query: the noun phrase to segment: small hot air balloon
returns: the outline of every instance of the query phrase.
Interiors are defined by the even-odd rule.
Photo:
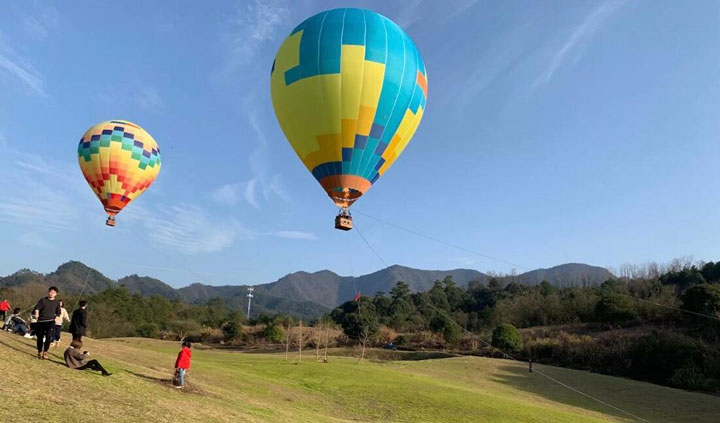
[[[399,26],[386,17],[368,10],[347,8],[325,11],[309,18],[296,27],[279,48],[271,72],[271,95],[276,116],[289,142],[303,162],[341,211],[336,220],[336,228],[346,230],[352,229],[352,220],[348,208],[374,184],[394,162],[409,142],[422,119],[427,97],[427,79],[425,65],[413,42]]]
[[[86,180],[101,202],[108,215],[106,225],[115,227],[115,217],[123,208],[147,189],[157,177],[161,166],[160,152],[156,141],[140,126],[124,120],[110,120],[93,126],[85,132],[79,143],[78,150],[78,159],[80,168]]]

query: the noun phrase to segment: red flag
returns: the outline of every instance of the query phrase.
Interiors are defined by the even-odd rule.
[[[354,298],[354,301],[357,302],[361,297],[361,293],[359,292],[357,292]]]

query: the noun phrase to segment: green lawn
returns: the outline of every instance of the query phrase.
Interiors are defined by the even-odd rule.
[[[467,357],[436,360],[357,364],[357,359],[333,356],[328,364],[314,362],[314,352],[309,350],[302,364],[286,363],[279,354],[256,354],[195,348],[187,391],[179,391],[170,387],[169,381],[178,343],[143,339],[87,340],[85,347],[115,374],[107,379],[93,373],[69,370],[61,364],[62,346],[53,351],[51,361],[41,361],[34,357],[34,341],[0,332],[0,376],[2,380],[1,421],[90,422],[186,421],[217,422],[399,422],[619,422],[633,419],[554,383],[536,373],[530,375],[523,365],[509,361]],[[589,394],[652,422],[717,422],[720,415],[720,398],[611,377],[545,366],[536,366],[542,371]]]

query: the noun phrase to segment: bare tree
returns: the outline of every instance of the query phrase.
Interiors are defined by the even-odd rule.
[[[292,327],[293,323],[293,319],[288,316],[276,316],[275,323],[281,326],[285,332],[285,361],[288,361],[290,341],[290,334]]]
[[[316,351],[316,361],[320,361],[320,349],[324,333],[324,328],[325,324],[321,318],[316,323],[313,329],[312,336]]]
[[[325,343],[324,358],[323,362],[328,362],[328,348],[330,340],[330,331],[331,325],[329,323],[325,325]]]
[[[303,325],[302,320],[299,321],[298,340],[298,363],[302,363],[302,349],[305,339],[303,329]]]
[[[285,345],[285,360],[287,363],[288,359],[289,350],[290,334],[290,330],[291,328],[289,324],[285,327],[286,336]]]

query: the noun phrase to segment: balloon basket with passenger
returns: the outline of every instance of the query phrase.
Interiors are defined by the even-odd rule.
[[[347,231],[351,230],[353,227],[353,222],[352,217],[348,208],[343,207],[335,219],[335,228],[340,230]]]

